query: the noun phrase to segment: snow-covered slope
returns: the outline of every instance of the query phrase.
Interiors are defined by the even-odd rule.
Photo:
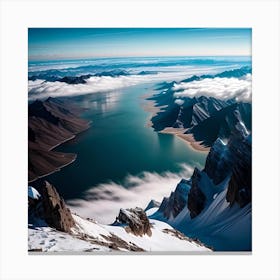
[[[190,187],[185,189],[184,193],[180,192],[180,188],[176,187],[175,191],[171,193],[169,197],[163,199],[158,211],[152,212],[149,216],[150,219],[157,219],[166,222],[187,236],[193,238],[197,238],[215,250],[222,251],[252,251],[252,204],[251,187],[252,189],[251,172],[251,137],[241,119],[239,112],[236,112],[236,121],[231,131],[231,136],[224,142],[218,138],[212,147],[207,157],[205,167],[201,172],[196,167],[191,178],[185,181]],[[178,209],[178,202],[174,203],[174,197],[178,197],[180,202],[180,206]],[[174,211],[180,209],[178,214],[178,210],[174,216]]]
[[[251,251],[251,239],[252,231],[251,227],[252,211],[251,202],[242,208],[236,203],[232,207],[226,199],[227,187],[224,190],[215,194],[212,199],[199,215],[194,218],[191,218],[190,211],[187,204],[184,208],[175,218],[166,218],[163,214],[163,212],[154,212],[148,217],[155,219],[162,220],[169,224],[179,231],[183,233],[187,236],[195,239],[197,238],[201,241],[209,246],[214,248],[215,251]],[[228,185],[228,179],[226,182]]]
[[[58,252],[91,252],[126,251],[150,251],[155,252],[166,251],[171,251],[175,252],[180,251],[202,251],[211,252],[211,250],[198,242],[194,241],[175,230],[169,225],[163,222],[150,219],[152,235],[150,236],[146,234],[142,236],[136,236],[126,230],[125,226],[103,225],[91,220],[85,219],[73,214],[72,213],[76,226],[71,229],[71,233],[67,233],[61,232],[49,227],[34,227],[30,224],[29,228],[28,247],[29,251]]]

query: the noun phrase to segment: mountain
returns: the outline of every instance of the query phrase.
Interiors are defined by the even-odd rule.
[[[54,187],[45,181],[37,190],[30,189],[29,205],[28,212],[28,248],[29,252],[81,252],[124,252],[130,251],[135,252],[156,251],[202,251],[211,252],[212,250],[204,245],[200,242],[187,237],[167,224],[158,220],[148,219],[146,214],[143,209],[139,208],[131,209],[121,209],[116,221],[111,225],[104,225],[97,222],[92,219],[86,219],[72,213],[67,207],[63,199]],[[36,196],[32,195],[36,192]]]
[[[74,138],[76,134],[87,129],[89,126],[89,122],[82,119],[76,115],[81,111],[74,106],[68,105],[62,101],[54,98],[49,98],[44,101],[35,101],[29,105],[28,110],[28,178],[29,182],[50,173],[58,170],[62,167],[74,161],[77,155],[72,154],[67,154],[53,151],[54,148],[64,142]]]
[[[195,141],[199,142],[206,147],[211,147],[217,138],[225,138],[229,137],[231,129],[231,122],[234,121],[234,112],[237,110],[241,116],[247,128],[251,131],[251,123],[252,107],[250,102],[238,101],[232,97],[226,100],[204,95],[195,97],[179,94],[184,90],[179,87],[175,90],[177,82],[161,83],[158,88],[160,92],[147,99],[154,101],[156,107],[163,108],[155,115],[151,118],[152,126],[156,131],[164,131],[166,128],[185,129],[183,133],[192,135]],[[246,75],[251,73],[251,67],[244,67],[224,72],[214,75],[193,76],[178,83],[179,85],[195,81],[201,81],[205,79],[222,78],[238,78],[242,79]]]
[[[136,75],[145,75],[158,74],[158,71],[141,71]]]
[[[252,199],[252,176],[251,156],[252,148],[251,137],[240,117],[239,111],[235,111],[236,122],[231,130],[230,136],[226,143],[219,138],[214,143],[211,148],[206,160],[205,166],[203,170],[195,169],[192,176],[189,180],[182,180],[168,198],[164,198],[157,212],[153,213],[149,218],[158,219],[168,223],[176,229],[190,237],[197,238],[215,250],[222,251],[250,251],[252,248],[251,239]]]
[[[97,77],[106,76],[112,77],[123,76],[127,76],[131,74],[128,71],[120,69],[114,69],[114,70],[99,72],[93,75]]]
[[[66,72],[69,73],[66,77],[65,74],[67,74],[63,71],[56,70],[40,71],[43,73],[32,73],[28,76],[28,80],[34,81],[39,79],[42,80],[49,82],[63,82],[69,84],[85,84],[90,77],[103,77],[101,76],[110,77],[127,76],[131,74],[127,71],[122,69],[115,69],[111,70],[105,71],[89,74],[87,74],[72,76],[74,74],[70,71]],[[156,74],[152,72],[154,71],[143,71],[138,74],[139,75]]]
[[[74,76],[66,76],[62,78],[57,80],[57,81],[62,82],[64,82],[68,84],[85,84],[87,79],[88,79],[93,76],[89,74],[88,75]]]

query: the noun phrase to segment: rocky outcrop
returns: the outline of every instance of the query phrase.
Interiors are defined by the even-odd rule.
[[[190,181],[183,179],[182,179],[176,187],[175,191],[170,194],[169,198],[164,198],[164,199],[159,209],[160,213],[161,211],[165,217],[169,219],[170,217],[175,218],[182,210],[185,206],[187,202],[188,195],[190,188]]]
[[[231,171],[232,167],[232,160],[231,160],[227,145],[219,138],[215,141],[215,142],[211,148],[207,157],[204,170],[209,177],[213,182],[216,185],[220,183],[228,176]]]
[[[147,206],[144,211],[146,211],[152,208],[159,207],[160,206],[160,202],[156,201],[157,200],[152,199]]]
[[[62,197],[61,198],[54,186],[53,186],[46,181],[45,180],[45,184],[41,188],[40,192],[42,197],[43,217],[46,222],[49,226],[61,231],[68,232],[75,224],[74,220],[69,209],[67,208],[65,203]]]
[[[116,222],[121,224],[125,224],[127,225],[126,229],[128,232],[132,232],[134,235],[138,236],[142,236],[146,234],[150,236],[152,235],[151,226],[148,219],[146,214],[142,208],[137,207],[133,209],[120,209],[119,215],[118,216],[116,220]]]
[[[201,176],[201,173],[196,167],[191,178],[192,184],[192,186],[189,192],[187,201],[188,209],[189,209],[191,218],[193,218],[200,214],[200,213],[203,209],[206,201],[206,197],[199,187],[199,184]]]
[[[93,75],[87,74],[89,75],[76,76],[78,77],[74,76],[66,76],[60,79],[58,79],[58,81],[67,83],[68,84],[85,84],[87,79],[88,79]]]
[[[107,76],[111,77],[126,76],[130,75],[131,74],[127,71],[122,69],[115,69],[113,70],[100,72],[95,74],[94,76],[98,77]]]
[[[241,208],[251,202],[251,190],[252,186],[251,169],[251,138],[241,118],[239,111],[235,110],[228,122],[231,132],[229,139],[223,142],[219,137],[211,148],[206,160],[205,168],[202,172],[196,167],[190,180],[182,180],[177,186],[174,192],[171,193],[169,197],[164,198],[159,208],[158,212],[163,213],[163,216],[169,219],[174,218],[181,212],[183,208],[187,205],[190,213],[190,217],[194,218],[202,212],[206,205],[209,205],[217,194],[227,188],[226,199],[232,205],[236,202]]]
[[[226,196],[227,201],[232,205],[236,202],[242,207],[248,204],[252,199],[252,174],[251,143],[251,137],[246,135],[246,131],[242,127],[240,133],[240,126],[238,131],[236,130],[232,140],[229,143],[229,148],[231,152],[234,156],[234,165],[232,170],[232,174],[229,182],[228,189]]]

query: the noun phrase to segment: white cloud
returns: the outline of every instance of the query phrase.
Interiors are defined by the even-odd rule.
[[[85,84],[69,84],[62,82],[57,81],[55,82],[47,82],[29,81],[28,89],[29,93],[29,99],[42,99],[51,96],[51,97],[68,96],[81,95],[100,92],[108,92],[119,89],[129,86],[135,85],[144,80],[142,76],[131,76],[129,77],[123,76],[115,78],[113,77],[106,77],[93,77],[89,78]]]
[[[175,99],[174,103],[175,101],[175,105],[176,104],[180,106],[184,104],[184,100],[182,99]]]
[[[173,90],[175,91],[174,96],[175,98],[186,97],[196,97],[203,96],[214,97],[220,99],[227,99],[236,98],[237,101],[251,101],[251,74],[247,74],[244,78],[218,78],[220,77],[212,78],[208,78],[197,81],[193,81],[188,83],[180,83],[174,85]]]
[[[84,217],[92,218],[102,223],[113,223],[121,208],[129,208],[138,206],[144,208],[147,206],[152,198],[161,202],[164,196],[169,196],[171,191],[173,191],[182,178],[189,178],[193,172],[192,168],[186,165],[182,165],[182,171],[179,173],[166,172],[162,174],[147,172],[143,172],[142,176],[135,176],[129,175],[124,182],[123,186],[113,182],[99,185],[88,190],[85,194],[85,199],[78,199],[68,200],[67,203],[73,212],[77,212]]]
[[[217,71],[217,67],[209,68],[205,68],[201,67],[199,68],[189,67],[189,69],[185,69],[185,71],[175,72],[162,72],[157,74],[143,75],[136,75],[113,77],[104,76],[98,77],[92,77],[86,80],[86,84],[69,84],[62,82],[49,82],[41,80],[28,81],[28,86],[29,100],[42,99],[49,97],[72,96],[90,94],[100,92],[108,92],[143,83],[157,82],[164,81],[171,81],[173,80],[178,81],[193,75],[199,75]]]
[[[175,73],[159,73],[161,74],[145,75],[136,75],[113,77],[106,76],[96,77],[92,77],[86,80],[86,84],[69,84],[62,82],[57,81],[55,82],[50,82],[39,80],[31,81],[30,80],[28,84],[29,100],[42,99],[49,97],[72,96],[90,94],[100,92],[109,92],[120,89],[135,85],[142,83],[146,83],[154,81],[158,81],[168,79],[172,76],[174,78]],[[179,76],[177,73],[176,77],[181,77],[185,74],[180,73]]]

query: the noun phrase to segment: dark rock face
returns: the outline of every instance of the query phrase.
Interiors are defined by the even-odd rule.
[[[174,218],[180,213],[187,203],[188,193],[190,189],[190,182],[184,179],[182,179],[177,186],[175,190],[175,191],[170,194],[169,198],[164,198],[164,199],[158,211],[163,212],[163,213],[166,218],[170,218],[172,217]]]
[[[215,111],[208,116],[204,117],[202,114],[199,121],[190,128],[188,129],[186,133],[192,133],[196,141],[201,141],[204,145],[209,147],[213,145],[217,138],[221,136],[222,131],[222,136],[228,138],[230,129],[227,124],[226,120],[228,116],[232,114],[232,113],[236,108],[238,104],[231,104],[229,99],[227,106]],[[213,97],[210,103],[210,97],[209,99],[209,107],[211,103],[215,108],[217,107],[213,105]],[[197,111],[197,115],[198,113],[200,111]]]
[[[215,142],[213,146],[211,148],[207,157],[204,170],[208,176],[212,179],[213,183],[216,185],[222,182],[229,174],[232,168],[232,163],[228,150],[227,146],[218,138]]]
[[[71,227],[75,225],[73,218],[69,209],[67,208],[63,199],[58,193],[56,189],[52,185],[45,181],[45,185],[41,187],[42,202],[44,219],[50,227],[53,227],[60,231],[69,232]]]
[[[241,208],[251,202],[252,177],[251,172],[251,138],[240,116],[240,112],[236,109],[230,119],[229,124],[231,131],[227,144],[218,138],[212,147],[207,157],[204,171],[199,171],[196,167],[190,180],[185,183],[191,186],[190,190],[184,192],[182,187],[184,182],[180,182],[176,189],[170,196],[163,199],[158,211],[162,213],[167,218],[176,217],[185,206],[186,204],[190,212],[190,217],[194,218],[201,213],[207,203],[210,202],[215,194],[220,192],[227,186],[226,200],[232,205],[237,202]],[[225,186],[223,182],[230,182]]]
[[[145,209],[146,212],[148,210],[155,207],[159,207],[160,206],[160,202],[156,201],[157,200],[152,199],[149,203]]]
[[[119,215],[118,216],[116,220],[119,223],[128,225],[127,231],[131,231],[134,235],[138,236],[142,236],[146,234],[150,236],[152,235],[151,226],[147,217],[146,214],[142,208],[137,207],[133,209],[120,209]]]
[[[168,197],[164,197],[161,203],[158,211],[160,212],[164,212],[167,206],[168,206],[168,202],[169,198]]]
[[[98,73],[97,72],[94,76],[98,77],[105,76],[113,77],[122,76],[127,76],[131,74],[127,71],[122,69],[115,69],[110,71],[105,71]]]
[[[60,82],[64,82],[68,84],[85,84],[87,79],[88,79],[93,76],[91,74],[78,76],[66,76],[62,77],[63,73],[59,71],[58,71],[54,73],[56,75],[50,75],[46,73],[43,73],[36,75],[29,76],[28,79],[34,81],[38,79],[42,79],[49,82],[54,82],[58,81]],[[44,72],[43,70],[42,72]]]
[[[93,75],[87,74],[89,75],[84,75],[76,77],[74,76],[66,76],[61,79],[58,79],[58,81],[63,82],[70,84],[84,84],[86,83],[86,79],[90,78]]]
[[[206,201],[206,197],[199,187],[199,183],[201,176],[200,172],[196,167],[195,169],[191,179],[192,183],[192,186],[189,192],[188,197],[187,203],[191,218],[193,218],[200,214],[200,213],[203,209]]]
[[[251,144],[248,139],[239,139],[241,140],[228,144],[230,144],[230,150],[234,151],[235,159],[235,163],[232,171],[232,175],[229,182],[228,189],[226,196],[227,200],[232,206],[235,201],[242,207],[251,202],[252,196],[252,177]]]

